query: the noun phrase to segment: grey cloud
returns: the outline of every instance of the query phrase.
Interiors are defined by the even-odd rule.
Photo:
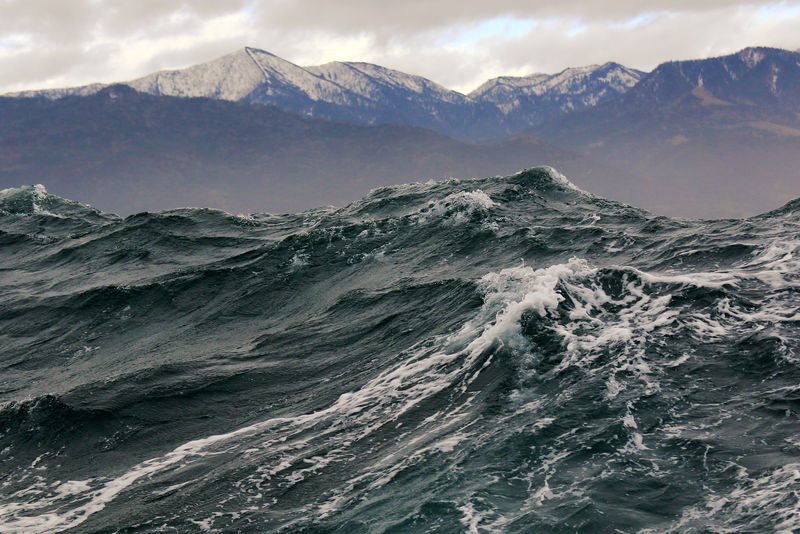
[[[208,61],[242,48],[251,44],[247,38],[236,38],[232,39],[225,39],[199,43],[198,45],[188,49],[166,50],[152,57],[142,65],[142,74],[171,69],[178,65],[192,65]]]
[[[620,0],[604,2],[585,0],[491,0],[410,0],[383,4],[369,0],[239,0],[224,2],[209,0],[140,0],[136,2],[116,0],[0,0],[0,42],[12,42],[0,51],[0,92],[24,88],[34,88],[63,81],[70,84],[131,79],[159,69],[178,68],[218,57],[246,45],[260,47],[300,64],[334,60],[364,60],[424,76],[450,87],[466,88],[477,85],[488,77],[509,72],[558,71],[566,67],[613,60],[636,68],[649,69],[662,61],[728,53],[749,45],[770,45],[793,49],[800,47],[800,16],[760,20],[758,6],[778,6],[776,2],[740,2],[724,0]],[[461,35],[468,34],[483,22],[500,17],[530,20],[533,28],[523,35],[489,35],[468,46],[450,46]],[[245,8],[243,25],[220,33],[199,33],[205,22],[216,17],[240,13]],[[625,22],[644,14],[654,15],[634,25]],[[782,2],[783,9],[800,5],[800,0]],[[353,40],[364,43],[348,48],[342,44]]]
[[[95,19],[92,2],[88,0],[76,0],[68,2],[41,0],[20,1],[16,0],[4,0],[0,6],[0,39],[6,35],[23,34],[32,36],[39,40],[50,42],[71,42],[84,39],[91,33],[95,25]]]
[[[130,1],[108,0],[0,0],[0,35],[17,33],[30,34],[40,41],[51,42],[88,42],[99,33],[122,37],[140,34],[148,34],[170,24],[171,16],[183,15],[196,21],[215,16],[238,12],[247,4],[246,0],[224,2],[173,0],[142,0]]]
[[[22,84],[21,81],[44,81],[54,79],[64,79],[67,75],[80,76],[93,76],[102,75],[102,71],[108,68],[109,58],[113,56],[114,50],[107,46],[95,48],[89,51],[82,50],[77,46],[66,46],[53,48],[47,47],[35,48],[22,53],[8,56],[0,56],[0,72],[11,75],[9,90],[23,89],[35,87],[31,84]],[[81,58],[80,63],[75,63],[76,56]]]
[[[359,31],[413,33],[459,24],[466,24],[497,17],[557,19],[571,19],[589,22],[623,21],[649,13],[689,13],[704,12],[720,8],[732,10],[742,7],[775,4],[770,2],[715,0],[619,0],[611,2],[601,2],[589,0],[563,0],[557,3],[550,0],[442,0],[434,2],[427,0],[407,0],[403,2],[375,2],[371,0],[357,0],[334,2],[327,0],[275,0],[258,2],[257,7],[265,24],[279,24],[289,27],[310,27],[347,33]],[[800,5],[797,0],[783,3],[788,6]]]
[[[169,29],[178,30],[183,26],[196,24],[209,18],[238,12],[247,4],[245,0],[224,2],[202,1],[186,2],[188,1],[138,0],[134,2],[107,1],[103,3],[104,13],[100,15],[104,28],[110,32],[118,32],[122,34],[162,32]]]
[[[664,61],[707,57],[735,52],[746,46],[759,45],[793,48],[800,35],[800,18],[788,19],[756,26],[748,16],[737,11],[718,10],[681,14],[666,14],[638,27],[589,26],[582,32],[572,35],[555,25],[541,25],[519,39],[482,43],[493,57],[503,58],[506,68],[518,68],[529,66],[535,70],[553,72],[565,67],[613,60],[632,67],[649,70]],[[743,42],[743,35],[749,40]]]

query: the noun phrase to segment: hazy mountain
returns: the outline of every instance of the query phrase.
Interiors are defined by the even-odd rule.
[[[643,76],[643,72],[625,67],[616,63],[611,62],[601,65],[595,65],[578,68],[569,68],[555,75],[535,74],[524,77],[499,77],[488,81],[468,95],[477,101],[490,102],[496,105],[503,113],[510,130],[522,129],[532,124],[538,124],[557,116],[594,106],[603,101],[625,92],[635,85]]]
[[[6,185],[45,181],[79,189],[53,192],[72,198],[84,198],[121,211],[171,206],[177,203],[207,204],[234,210],[287,210],[354,199],[371,186],[446,175],[469,176],[507,173],[531,165],[556,163],[578,184],[594,192],[663,213],[690,216],[738,216],[772,209],[800,194],[800,53],[755,47],[725,57],[664,63],[647,75],[614,63],[517,78],[505,77],[491,80],[467,96],[423,78],[365,63],[335,63],[304,68],[262,51],[248,48],[199,66],[149,75],[126,85],[166,100],[125,93],[124,103],[108,104],[122,89],[100,94],[101,85],[18,94],[56,99],[3,104],[3,148],[0,172]],[[133,200],[115,202],[98,193],[104,180],[124,180]],[[528,137],[478,146],[457,142],[429,131],[396,125],[419,126],[465,140],[507,139],[520,130],[546,141],[547,145]],[[182,104],[172,96],[215,99]],[[343,122],[337,124],[306,120],[298,115]],[[357,124],[387,124],[384,128],[368,129]],[[105,129],[102,136],[92,127],[99,120]],[[283,114],[265,105],[270,103],[294,115]],[[269,189],[268,201],[258,197]]]
[[[771,209],[800,195],[800,65],[800,54],[779,49],[749,48],[736,54],[715,58],[662,64],[627,92],[585,111],[561,116],[533,129],[533,133],[563,148],[578,151],[607,163],[622,166],[642,178],[637,185],[643,206],[658,210],[677,210],[685,215],[738,215]]]
[[[335,62],[315,67],[301,67],[262,50],[246,48],[212,61],[184,69],[159,72],[125,83],[139,91],[161,96],[200,97],[274,105],[286,111],[311,117],[365,124],[404,124],[424,127],[464,140],[484,140],[508,137],[555,115],[591,106],[632,86],[642,74],[613,63],[597,66],[569,69],[554,75],[538,75],[522,78],[499,78],[491,80],[469,95],[450,90],[425,78],[367,63],[347,63]],[[52,98],[97,93],[104,85],[94,84],[77,88],[18,92],[11,96],[42,96]]]
[[[50,192],[122,214],[190,205],[221,208],[233,212],[287,212],[354,200],[376,186],[447,177],[469,177],[510,173],[534,165],[553,165],[570,174],[584,188],[613,184],[616,173],[587,159],[527,137],[486,145],[468,144],[426,129],[397,125],[364,126],[305,118],[267,106],[200,98],[181,98],[147,95],[122,85],[108,87],[91,96],[72,96],[54,100],[38,98],[0,98],[0,188],[43,182]]]

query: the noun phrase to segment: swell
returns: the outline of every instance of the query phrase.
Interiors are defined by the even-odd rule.
[[[798,452],[796,439],[799,252],[793,207],[743,221],[674,221],[580,192],[549,170],[532,170],[507,178],[410,185],[380,189],[353,205],[292,215],[237,217],[209,210],[184,210],[119,219],[96,214],[60,214],[58,197],[48,200],[48,214],[28,203],[1,216],[8,263],[0,289],[4,379],[0,379],[0,454],[9,468],[1,478],[0,531],[151,531],[161,527],[187,531],[488,531],[691,531],[778,527],[792,529],[796,500],[778,495],[793,484]]]
[[[127,472],[134,482],[146,473],[150,479],[180,462],[206,456],[206,446],[225,442],[224,467],[213,460],[215,479],[202,475],[208,464],[192,472],[195,504],[204,502],[204,493],[216,487],[221,470],[239,485],[269,483],[293,505],[258,518],[266,528],[305,524],[305,518],[347,499],[339,494],[344,469],[355,482],[366,483],[371,472],[384,475],[370,483],[377,490],[437,452],[449,452],[481,418],[489,418],[499,409],[503,428],[516,430],[511,422],[523,415],[525,426],[549,428],[555,417],[527,419],[533,408],[562,417],[549,441],[546,432],[536,438],[537,448],[559,450],[567,437],[584,445],[566,458],[553,457],[556,462],[584,464],[598,456],[606,461],[649,450],[639,429],[657,434],[665,422],[637,421],[633,413],[668,413],[676,411],[669,396],[648,407],[653,394],[663,389],[662,381],[679,379],[668,374],[684,362],[664,358],[647,339],[659,329],[681,327],[678,313],[670,307],[671,296],[687,290],[709,292],[717,302],[725,300],[726,282],[697,276],[695,285],[682,278],[644,276],[632,269],[599,270],[578,261],[537,271],[523,266],[484,277],[486,296],[480,313],[457,333],[413,349],[400,364],[379,374],[355,392],[341,395],[331,406],[294,419],[273,418],[236,431],[191,442],[161,457],[134,467]],[[575,481],[548,475],[552,467],[539,455],[535,458],[517,458],[511,465],[540,464],[530,475],[546,489],[540,503],[558,498],[552,488],[567,485],[566,494],[574,498]],[[312,503],[298,515],[294,487],[308,476],[313,475],[313,489],[305,488],[302,494],[329,495],[328,501]],[[499,459],[527,449],[514,439],[509,452],[506,438],[498,441],[483,430],[481,447],[492,444]],[[602,510],[591,507],[581,513],[581,528],[599,527]],[[630,476],[590,484],[590,490],[631,485]],[[380,516],[411,528],[425,523],[422,518],[410,523],[384,511]],[[249,462],[230,452],[234,450],[259,451],[256,459]],[[409,451],[378,445],[398,441],[407,448],[410,433],[415,448]],[[497,516],[496,527],[512,525],[523,517]],[[537,518],[543,524],[567,526],[573,517],[559,517],[553,521]],[[261,433],[264,428],[274,433],[280,428],[281,446]],[[275,466],[267,479],[252,476],[271,464]],[[324,460],[324,465],[318,470],[307,466],[308,458]],[[423,477],[425,484],[440,485],[441,466],[432,480]],[[354,458],[370,467],[352,474]],[[410,502],[405,507],[425,509],[425,502]],[[347,429],[355,425],[359,438],[354,441]],[[598,403],[597,389],[605,390],[605,402]],[[352,517],[362,517],[363,511],[355,504]],[[701,305],[691,316],[707,312],[708,306]],[[347,455],[340,457],[342,440],[347,444]],[[448,421],[443,426],[430,423],[438,418]],[[105,482],[107,486],[121,483],[119,478]],[[450,428],[454,420],[462,423],[459,429]],[[243,437],[244,444],[229,444]],[[287,453],[274,457],[276,449]]]

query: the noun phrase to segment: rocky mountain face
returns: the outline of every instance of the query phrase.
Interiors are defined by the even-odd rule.
[[[738,216],[772,209],[800,195],[800,80],[800,53],[776,49],[749,48],[735,54],[710,59],[664,63],[642,78],[637,85],[627,92],[587,110],[557,117],[532,129],[532,133],[556,145],[611,164],[623,166],[642,179],[635,186],[646,207],[662,212],[675,211],[683,215]]]
[[[124,84],[139,91],[158,96],[199,97],[273,105],[285,111],[311,117],[362,124],[403,124],[423,127],[464,140],[479,141],[498,139],[516,134],[551,117],[591,106],[622,92],[636,83],[641,73],[614,63],[566,70],[555,75],[535,75],[523,78],[499,78],[491,80],[469,95],[450,90],[425,78],[367,63],[336,62],[314,67],[301,67],[262,50],[246,48],[210,62],[179,70],[158,72]],[[71,95],[96,94],[104,85],[94,84],[79,88],[19,92],[12,96],[59,98]]]

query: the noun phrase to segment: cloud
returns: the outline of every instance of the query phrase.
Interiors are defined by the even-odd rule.
[[[595,0],[563,0],[559,2],[548,0],[449,0],[407,0],[403,2],[378,3],[371,0],[351,0],[340,2],[331,2],[327,0],[277,0],[258,3],[258,11],[264,23],[277,24],[295,28],[314,28],[345,33],[369,30],[380,36],[386,31],[394,35],[408,35],[443,27],[473,23],[500,17],[520,19],[571,19],[591,23],[602,23],[627,20],[649,13],[690,13],[705,12],[722,8],[729,9],[758,6],[767,3],[761,2],[739,2],[727,0],[622,0],[599,2]]]
[[[662,61],[726,54],[751,45],[766,45],[794,49],[800,48],[800,0],[781,2],[733,2],[726,0],[624,0],[608,1],[564,0],[558,3],[542,0],[410,0],[383,4],[369,0],[242,0],[222,2],[214,0],[140,0],[134,2],[115,0],[0,0],[0,92],[31,88],[74,85],[98,81],[129,80],[159,69],[178,68],[210,60],[247,45],[263,48],[299,64],[317,64],[334,60],[363,60],[426,76],[444,85],[466,91],[493,75],[559,71],[566,67],[614,60],[647,71]]]

